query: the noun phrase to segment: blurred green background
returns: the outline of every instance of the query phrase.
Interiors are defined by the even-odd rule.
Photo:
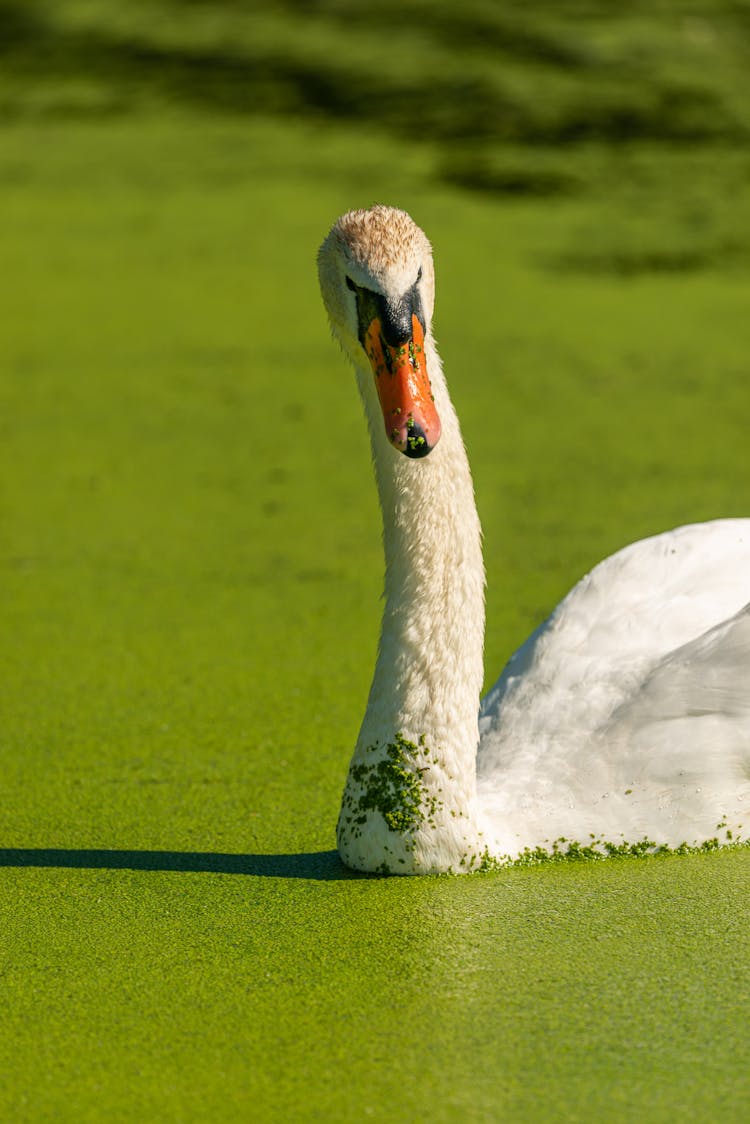
[[[750,2],[381,3],[160,0],[0,0],[0,1118],[11,1121],[468,1120],[742,1120],[750,1111],[748,851],[401,881],[350,876],[332,852],[339,797],[374,663],[382,576],[379,522],[364,425],[351,374],[331,343],[317,291],[315,250],[342,210],[381,201],[408,208],[434,243],[438,285],[436,333],[471,458],[485,535],[488,582],[487,680],[588,567],[627,542],[688,521],[748,513],[750,469],[747,447],[750,262]]]

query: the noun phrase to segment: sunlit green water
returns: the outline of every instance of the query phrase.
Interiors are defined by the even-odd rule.
[[[381,576],[378,517],[363,425],[351,374],[330,342],[315,284],[316,245],[341,209],[380,198],[409,208],[434,240],[438,274],[437,335],[473,462],[489,568],[487,678],[585,569],[622,543],[681,521],[747,512],[748,276],[736,261],[679,271],[610,268],[613,249],[695,245],[721,221],[709,189],[697,227],[657,200],[652,221],[628,191],[502,206],[430,184],[430,154],[309,126],[207,120],[164,113],[85,124],[31,121],[4,131],[0,161],[2,549],[0,871],[0,1116],[7,1120],[441,1120],[742,1119],[747,1112],[748,853],[564,866],[458,879],[388,880],[350,878],[331,853],[339,796],[374,662]],[[605,264],[595,269],[575,258],[596,251]]]

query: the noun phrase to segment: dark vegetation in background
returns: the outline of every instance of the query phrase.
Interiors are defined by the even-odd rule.
[[[0,114],[22,113],[35,84],[58,82],[58,101],[48,91],[47,110],[75,112],[75,99],[66,96],[65,84],[83,77],[100,90],[88,109],[124,109],[151,94],[223,112],[321,116],[382,127],[406,138],[489,147],[495,142],[562,147],[587,141],[657,140],[678,143],[745,141],[750,133],[750,108],[745,98],[750,52],[750,2],[714,0],[711,6],[642,0],[622,5],[609,0],[525,4],[469,0],[460,6],[438,0],[382,0],[375,6],[343,0],[131,0],[122,7],[109,0],[80,5],[49,0],[0,0],[0,64],[5,78],[15,77],[14,92],[0,90]],[[499,175],[496,184],[487,164],[477,172],[478,185],[513,192],[525,190],[518,177]],[[468,169],[455,170],[455,178],[471,178]],[[548,188],[571,186],[551,179]]]
[[[508,198],[571,196],[596,186],[624,200],[633,221],[608,243],[606,216],[598,233],[556,263],[562,267],[625,273],[693,270],[750,259],[748,237],[724,213],[726,200],[745,196],[750,179],[750,0],[633,0],[623,5],[610,0],[464,0],[380,0],[376,5],[334,0],[31,0],[0,0],[0,124],[35,116],[70,118],[129,112],[149,105],[170,103],[214,113],[260,115],[345,123],[362,129],[363,143],[377,146],[379,134],[433,147],[435,175],[452,184]],[[642,224],[643,203],[660,197],[668,204],[670,219],[661,236],[655,224]]]

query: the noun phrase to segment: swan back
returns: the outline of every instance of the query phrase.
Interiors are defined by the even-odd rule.
[[[688,526],[632,544],[604,561],[582,580],[512,658],[481,706],[478,770],[480,802],[486,827],[500,853],[517,854],[526,847],[548,846],[558,837],[589,844],[593,836],[619,844],[648,838],[665,845],[698,844],[715,836],[718,824],[724,820],[736,839],[744,823],[750,836],[750,608],[746,607],[750,582],[750,520],[737,519]]]

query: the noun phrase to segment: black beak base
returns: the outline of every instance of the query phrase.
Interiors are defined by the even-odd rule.
[[[416,315],[424,331],[425,325],[420,295],[416,282],[397,302],[379,293],[352,284],[357,300],[359,340],[364,346],[364,340],[368,330],[374,319],[379,318],[382,335],[386,343],[393,348],[408,344],[412,337],[412,317]]]

